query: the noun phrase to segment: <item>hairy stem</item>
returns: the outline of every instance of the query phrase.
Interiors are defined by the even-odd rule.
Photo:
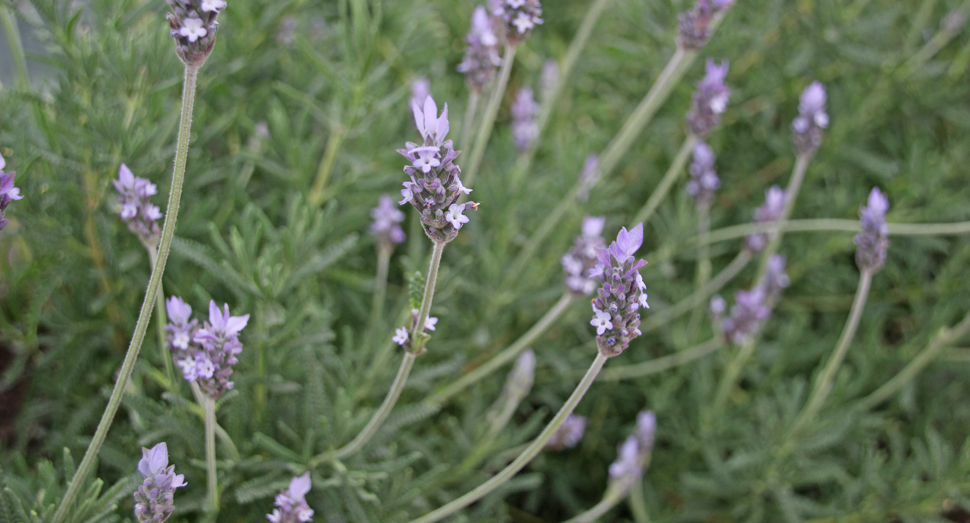
[[[725,343],[721,336],[716,336],[706,341],[690,348],[662,357],[635,364],[620,366],[605,370],[602,374],[602,381],[615,381],[642,377],[659,373],[669,369],[701,358],[716,351],[725,346]]]
[[[554,323],[575,299],[574,295],[567,291],[539,321],[518,339],[486,362],[460,378],[443,389],[427,398],[425,402],[439,407],[456,395],[514,359],[530,344]]]
[[[746,364],[754,353],[757,342],[756,337],[751,337],[742,344],[734,358],[729,362],[719,383],[711,409],[706,414],[703,425],[703,429],[705,430],[710,428],[713,417],[722,412],[729,396],[740,376]]]
[[[804,219],[802,220],[789,220],[778,226],[772,223],[744,224],[726,227],[704,234],[700,234],[686,242],[690,245],[701,247],[715,243],[741,238],[751,234],[766,233],[773,231],[777,226],[779,230],[786,232],[813,232],[836,231],[858,233],[860,225],[858,220],[835,219]],[[970,233],[970,222],[914,224],[902,223],[887,223],[889,234],[895,236],[944,235],[960,235]]]
[[[466,151],[470,145],[472,136],[471,135],[475,116],[477,112],[477,108],[481,97],[481,92],[477,89],[472,89],[469,95],[468,104],[462,124],[460,139],[460,146],[459,151]]]
[[[203,399],[205,435],[205,446],[207,481],[207,512],[216,513],[219,511],[219,497],[216,458],[215,435],[216,420],[215,417],[215,400],[205,395]]]
[[[873,275],[872,271],[862,270],[859,283],[847,322],[840,336],[835,349],[815,383],[811,395],[789,431],[789,435],[795,435],[813,418],[829,395],[836,375],[845,357],[858,328],[869,292]]]
[[[471,187],[474,181],[485,151],[501,101],[504,95],[516,52],[516,46],[507,45],[504,53],[502,66],[492,88],[474,143],[470,158],[466,166],[467,177],[463,184]]]
[[[676,154],[672,162],[664,176],[651,194],[647,201],[637,214],[633,220],[633,224],[643,223],[647,223],[660,204],[667,195],[669,191],[683,170],[689,156],[694,147],[697,142],[697,138],[693,134],[689,134]]]
[[[593,523],[595,522],[622,501],[625,495],[617,489],[608,488],[601,501],[593,507],[582,513],[566,521],[565,523]]]
[[[712,269],[710,258],[710,249],[709,245],[702,245],[700,249],[697,263],[695,280],[697,288],[704,288],[710,280]],[[705,315],[705,308],[701,302],[694,306],[688,325],[688,338],[689,342],[693,342],[701,320]],[[699,217],[699,235],[705,235],[710,229],[710,206],[708,203],[700,204],[698,211]]]
[[[542,450],[566,419],[574,410],[608,359],[597,351],[597,355],[586,374],[568,399],[555,416],[534,441],[507,467],[478,487],[455,500],[413,521],[412,523],[431,523],[442,519],[464,508],[488,494],[509,480],[532,460]]]
[[[165,370],[166,376],[170,384],[175,385],[176,379],[174,372],[171,353],[167,345],[165,326],[167,322],[167,315],[164,300],[164,288],[162,283],[160,283],[156,297],[156,311],[155,315],[160,355],[162,359]],[[157,251],[152,248],[146,246],[149,255],[150,267],[153,272],[156,263]]]
[[[151,315],[161,284],[163,274],[173,239],[184,177],[189,145],[192,115],[196,86],[197,75],[200,65],[185,66],[185,74],[182,98],[181,118],[171,188],[158,250],[157,260],[153,269],[131,341],[113,390],[95,433],[53,518],[53,523],[61,523],[73,507],[76,498],[99,452],[122,399],[123,392],[132,371],[150,322]]]

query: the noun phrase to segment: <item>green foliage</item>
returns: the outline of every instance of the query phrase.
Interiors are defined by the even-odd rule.
[[[431,314],[441,319],[392,414],[362,451],[340,461],[327,458],[364,427],[385,396],[400,355],[389,339],[421,301],[429,244],[407,208],[407,241],[391,258],[386,304],[371,312],[377,262],[367,214],[382,193],[398,194],[403,160],[394,150],[416,137],[407,103],[413,78],[429,76],[436,101],[449,103],[454,138],[468,98],[462,77],[456,72],[473,3],[450,0],[229,0],[213,55],[201,71],[186,184],[163,289],[203,311],[210,298],[250,315],[232,391],[218,404],[219,521],[261,521],[291,477],[313,469],[309,502],[322,522],[406,522],[471,490],[508,463],[560,407],[595,353],[587,304],[574,304],[533,346],[539,362],[534,388],[503,432],[487,438],[488,412],[503,387],[505,370],[485,378],[440,407],[421,400],[487,360],[527,331],[563,293],[560,258],[576,237],[583,214],[607,216],[607,236],[626,224],[647,199],[684,139],[683,117],[703,68],[699,59],[614,172],[593,189],[589,200],[566,213],[519,274],[511,271],[536,229],[570,190],[587,154],[602,150],[651,85],[674,50],[676,17],[689,3],[613,0],[575,66],[520,188],[507,181],[517,161],[508,126],[510,97],[519,87],[536,86],[544,60],[562,58],[590,3],[579,0],[546,1],[543,24],[516,54],[515,68],[472,195],[483,205],[445,252]],[[523,473],[450,521],[554,521],[566,519],[598,503],[607,484],[607,466],[642,408],[658,413],[658,442],[641,496],[654,521],[940,521],[970,508],[967,360],[946,352],[884,404],[866,412],[857,405],[916,356],[941,327],[952,326],[970,310],[968,236],[893,236],[886,268],[876,276],[862,323],[825,406],[806,432],[787,433],[843,327],[858,279],[850,233],[803,232],[786,234],[782,247],[792,282],[713,427],[702,427],[732,348],[642,379],[594,384],[577,411],[590,418],[586,436],[575,450],[542,453]],[[175,142],[182,72],[164,21],[166,3],[153,0],[33,0],[16,4],[21,32],[30,43],[31,89],[17,89],[11,72],[0,70],[0,149],[26,198],[10,205],[0,249],[0,522],[48,522],[102,412],[132,332],[149,274],[148,255],[119,218],[112,181],[121,162],[160,187],[154,203],[164,205]],[[815,78],[828,85],[831,124],[796,204],[794,218],[855,218],[872,185],[888,192],[891,222],[970,221],[966,166],[970,163],[970,42],[961,24],[935,53],[926,52],[956,0],[901,1],[767,0],[734,6],[701,56],[730,59],[731,106],[711,138],[723,184],[711,213],[713,229],[747,222],[769,184],[784,185],[793,163],[789,127],[801,89]],[[184,380],[170,381],[152,328],[92,477],[81,490],[71,521],[130,521],[140,449],[164,441],[189,486],[177,492],[175,521],[204,521],[205,462],[202,413]],[[698,217],[680,183],[646,228],[644,274],[656,312],[694,292]],[[712,328],[687,314],[637,340],[608,366],[632,364],[682,350],[711,337]],[[738,241],[711,245],[715,273],[735,258]],[[749,266],[722,293],[750,287],[755,273]],[[631,521],[634,512],[622,504],[608,518]]]

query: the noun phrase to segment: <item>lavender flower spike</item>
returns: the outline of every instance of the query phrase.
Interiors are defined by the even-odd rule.
[[[543,20],[539,18],[542,13],[542,8],[539,0],[493,0],[492,15],[503,23],[507,42],[511,46],[516,46],[522,43],[531,33],[535,26],[542,24]]]
[[[698,84],[692,100],[692,105],[687,117],[687,125],[693,135],[700,139],[705,139],[720,122],[720,115],[725,112],[730,95],[730,90],[724,83],[728,70],[728,63],[725,59],[719,66],[714,61],[709,59],[706,64],[706,75]]]
[[[384,193],[380,198],[378,206],[371,210],[371,216],[374,220],[370,227],[370,233],[376,237],[378,248],[390,251],[393,249],[394,245],[402,243],[407,237],[399,225],[405,218],[404,213],[394,206],[394,201],[392,197]]]
[[[689,167],[690,178],[685,189],[699,207],[710,207],[716,190],[720,188],[720,181],[715,169],[716,156],[712,149],[702,141],[698,141],[694,147],[693,152],[693,160]]]
[[[478,5],[473,12],[470,30],[466,37],[467,47],[462,62],[458,65],[457,70],[465,75],[466,82],[471,90],[479,92],[494,78],[496,71],[502,62],[498,52],[498,45],[499,41],[493,29],[493,22],[484,7]]]
[[[765,289],[759,286],[749,291],[738,291],[735,295],[735,304],[731,309],[731,315],[722,321],[722,330],[727,340],[737,345],[742,345],[759,331],[764,321],[770,317],[771,309],[765,305],[766,297]]]
[[[170,517],[174,509],[174,504],[173,500],[175,489],[186,485],[183,475],[174,473],[174,465],[168,465],[167,443],[162,442],[150,449],[142,448],[142,458],[138,464],[138,470],[145,479],[134,494],[135,504],[134,514],[140,523],[162,523]]]
[[[201,66],[211,52],[215,41],[215,35],[218,25],[216,19],[218,15],[227,5],[225,0],[166,0],[174,12],[168,15],[171,36],[176,40],[176,52],[184,64],[188,66]]]
[[[861,270],[874,273],[881,269],[885,262],[888,245],[888,228],[885,221],[885,215],[889,208],[889,202],[885,195],[877,188],[873,188],[868,198],[868,203],[860,211],[861,232],[853,239],[857,247],[856,258],[857,264]]]
[[[195,381],[203,392],[210,398],[217,399],[233,387],[234,383],[228,379],[233,374],[232,365],[238,362],[237,356],[243,349],[238,337],[239,332],[247,325],[250,315],[230,316],[227,304],[221,311],[213,300],[209,302],[209,321],[204,323],[203,328],[196,330],[193,335],[192,343],[187,350],[173,352],[173,358],[182,371],[186,380]]]
[[[540,107],[535,101],[532,89],[528,88],[522,88],[518,92],[511,107],[512,123],[512,133],[515,146],[520,152],[524,152],[532,148],[539,135],[539,128],[536,120]]]
[[[711,35],[711,26],[715,19],[732,4],[734,0],[698,0],[693,9],[684,13],[679,16],[679,46],[686,50],[698,50],[704,47]]]
[[[8,223],[4,216],[6,208],[12,201],[24,198],[20,193],[18,188],[14,187],[15,172],[4,173],[5,161],[0,155],[0,230],[4,229]]]
[[[434,99],[429,94],[423,107],[411,103],[417,128],[423,139],[422,144],[406,142],[406,148],[397,150],[412,164],[404,167],[404,171],[411,179],[403,183],[401,204],[409,203],[421,213],[421,223],[427,235],[437,243],[445,243],[454,239],[462,225],[470,220],[462,213],[467,210],[476,210],[479,204],[474,202],[456,203],[460,196],[470,193],[471,189],[463,187],[459,177],[460,169],[454,162],[460,152],[454,150],[452,140],[445,140],[449,130],[447,103],[439,117]]]
[[[796,152],[799,156],[813,155],[821,144],[823,132],[829,125],[829,120],[826,110],[827,93],[822,83],[816,81],[809,85],[800,95],[799,114],[792,123],[793,141]]]
[[[633,486],[634,480],[641,477],[652,453],[654,444],[656,425],[656,417],[652,411],[644,411],[638,414],[636,428],[633,434],[626,439],[619,447],[617,460],[609,466],[610,488],[625,493]]]
[[[646,287],[638,270],[648,262],[635,259],[634,255],[641,246],[643,239],[643,224],[639,224],[630,231],[625,228],[621,229],[616,240],[606,249],[600,249],[597,254],[599,263],[589,272],[590,276],[599,278],[602,284],[597,297],[592,304],[594,315],[591,324],[597,327],[597,343],[601,354],[608,357],[616,356],[628,347],[630,341],[640,335],[640,315],[637,311],[642,307],[648,309]]]
[[[601,236],[606,217],[586,217],[583,222],[581,235],[576,238],[572,249],[561,258],[561,263],[566,276],[565,284],[569,291],[576,295],[592,293],[596,287],[596,282],[589,276],[589,272],[596,264],[598,259],[597,252],[605,247],[605,243]]]
[[[754,212],[754,223],[759,224],[770,223],[780,219],[783,214],[787,195],[785,191],[775,184],[766,191],[766,202]],[[766,233],[757,233],[746,236],[746,247],[752,251],[759,252],[767,246],[770,236]]]
[[[194,338],[195,334],[198,329],[198,321],[191,318],[192,308],[179,297],[173,296],[166,299],[166,309],[168,313],[169,323],[165,326],[167,346],[174,356],[182,351],[187,351]]]
[[[113,182],[120,195],[118,201],[122,205],[120,215],[123,221],[127,223],[129,228],[147,248],[153,249],[157,246],[161,231],[156,221],[162,217],[159,207],[150,202],[150,196],[157,194],[157,186],[146,179],[134,176],[130,170],[124,163],[120,165],[118,179]]]
[[[758,285],[764,288],[769,307],[773,306],[780,297],[784,289],[790,285],[790,280],[785,272],[786,264],[786,259],[783,255],[775,254],[768,259],[765,275]]]
[[[301,476],[292,479],[288,488],[280,492],[276,497],[274,503],[275,508],[272,513],[267,515],[267,519],[273,523],[302,523],[311,522],[314,512],[308,505],[305,498],[311,487],[310,473],[306,472]]]
[[[587,424],[587,418],[576,414],[570,414],[553,436],[546,444],[546,448],[553,450],[560,451],[566,448],[572,448],[576,446],[582,438]]]

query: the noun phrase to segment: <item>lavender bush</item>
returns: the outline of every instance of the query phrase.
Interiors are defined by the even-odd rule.
[[[967,6],[957,2],[755,4],[708,0],[665,6],[640,0],[447,2],[168,0],[27,0],[0,5],[0,518],[0,522],[177,521],[850,521],[960,521],[970,508],[966,346],[970,334],[966,189]]]

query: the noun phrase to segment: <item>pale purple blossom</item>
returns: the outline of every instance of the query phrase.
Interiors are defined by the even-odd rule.
[[[566,276],[565,284],[569,291],[575,294],[591,294],[595,289],[596,283],[589,273],[590,269],[596,266],[598,260],[597,251],[605,247],[605,243],[601,235],[605,222],[605,217],[592,217],[586,216],[583,222],[581,235],[576,238],[572,249],[561,258],[561,263]]]
[[[395,329],[395,334],[391,340],[401,346],[404,346],[409,340],[409,335],[407,329],[404,327],[400,327]]]
[[[653,450],[656,427],[656,417],[652,411],[643,411],[637,415],[637,424],[633,434],[628,437],[619,447],[616,461],[610,465],[609,472],[612,488],[624,493],[628,492],[636,479],[641,477],[648,463]]]
[[[546,444],[546,448],[558,451],[567,448],[573,448],[580,442],[584,434],[587,423],[587,417],[574,414],[570,414],[563,423]]]
[[[233,372],[232,365],[238,362],[237,356],[243,348],[238,336],[242,329],[247,325],[250,315],[231,316],[226,303],[221,311],[214,301],[209,302],[209,321],[205,322],[202,328],[197,328],[195,321],[189,322],[184,321],[191,313],[191,309],[181,299],[172,297],[168,300],[166,308],[177,313],[167,329],[170,347],[177,349],[172,351],[173,359],[182,371],[185,380],[196,382],[205,395],[216,400],[235,385],[229,379]],[[184,350],[175,344],[186,331],[192,334],[191,342]]]
[[[170,34],[176,41],[176,52],[185,65],[201,66],[211,52],[215,39],[215,35],[218,25],[216,18],[226,6],[225,0],[171,0],[167,1],[173,12],[168,15]]]
[[[536,26],[544,23],[541,18],[542,8],[539,0],[498,0],[493,3],[491,15],[502,22],[506,39],[510,46],[516,46],[522,43],[531,33]]]
[[[888,227],[885,220],[885,215],[889,208],[889,202],[885,195],[877,188],[873,188],[869,195],[867,205],[861,208],[860,215],[861,232],[855,236],[854,241],[857,247],[856,258],[857,264],[861,270],[873,273],[881,269],[885,262],[889,243],[888,238]]]
[[[539,128],[536,120],[538,116],[540,107],[536,102],[531,88],[522,88],[518,92],[511,108],[513,141],[517,149],[521,152],[527,151],[534,146],[539,134]]]
[[[732,4],[734,0],[698,0],[694,8],[680,15],[678,19],[679,39],[679,45],[685,50],[697,50],[703,48],[711,36],[712,25],[716,18]]]
[[[7,208],[12,201],[22,199],[19,188],[14,187],[16,172],[3,173],[6,161],[0,155],[0,230],[4,229],[8,223],[4,216]]]
[[[267,519],[272,523],[304,523],[311,522],[314,512],[308,505],[304,496],[311,490],[310,472],[307,472],[300,476],[292,478],[288,488],[281,491],[276,497],[274,503],[275,508],[272,513],[267,515]]]
[[[399,224],[404,220],[405,216],[401,210],[394,206],[394,200],[388,194],[384,194],[380,197],[378,206],[371,210],[371,216],[374,220],[370,226],[370,233],[375,236],[379,248],[387,250],[393,249],[394,245],[402,243],[406,238],[406,236]]]
[[[630,341],[641,334],[639,308],[648,308],[646,299],[645,286],[641,286],[642,280],[638,278],[639,270],[648,262],[641,260],[637,260],[634,256],[643,243],[643,224],[638,224],[631,231],[623,227],[614,242],[606,249],[600,249],[597,253],[599,263],[590,271],[590,275],[599,278],[602,284],[592,304],[594,314],[593,323],[597,328],[597,344],[601,354],[608,357],[617,355],[627,348]],[[610,319],[607,325],[604,315],[608,315]]]
[[[772,305],[779,299],[784,289],[790,285],[790,279],[785,271],[786,267],[786,259],[783,255],[775,254],[768,258],[765,274],[759,284],[764,288],[767,298],[767,302]]]
[[[170,296],[166,302],[166,309],[168,314],[169,322],[165,327],[166,335],[166,339],[169,349],[174,355],[179,351],[184,351],[188,349],[193,340],[195,333],[198,328],[198,321],[191,318],[192,308],[180,298],[175,296]]]
[[[783,217],[786,200],[786,191],[775,185],[766,190],[766,200],[764,204],[755,210],[753,223],[758,224],[765,224],[775,222]],[[768,233],[756,233],[747,236],[745,242],[747,248],[753,251],[758,252],[764,249],[767,245],[770,239]]]
[[[698,141],[693,148],[692,162],[689,167],[690,179],[686,186],[687,193],[691,196],[699,207],[710,207],[716,190],[720,188],[720,180],[715,169],[716,156],[711,147],[702,141]]]
[[[159,207],[151,203],[150,198],[157,193],[157,187],[148,180],[135,176],[125,164],[120,165],[118,179],[114,180],[114,185],[120,194],[118,201],[121,205],[120,216],[130,229],[148,249],[153,249],[157,246],[161,231],[156,221],[162,217]]]
[[[162,523],[170,517],[174,509],[174,495],[175,489],[186,485],[183,474],[174,474],[174,465],[168,465],[167,443],[161,442],[150,449],[142,448],[142,458],[138,464],[138,470],[142,475],[144,479],[134,494],[135,505],[134,513],[139,523]]]
[[[693,135],[700,139],[705,139],[720,122],[720,117],[726,110],[730,95],[730,89],[724,84],[728,71],[728,60],[723,60],[720,65],[709,59],[706,64],[706,75],[697,85],[692,101],[691,108],[686,117],[688,128]]]
[[[800,95],[799,114],[793,121],[792,126],[794,147],[799,156],[812,155],[821,144],[824,129],[829,126],[829,119],[826,109],[827,96],[825,88],[821,83],[816,81],[809,85]]]
[[[499,40],[493,28],[493,22],[484,7],[478,5],[473,12],[470,29],[466,39],[467,45],[463,60],[456,69],[465,75],[466,82],[473,91],[479,91],[491,81],[502,62],[498,52]]]
[[[617,458],[609,467],[609,474],[612,481],[619,481],[628,480],[631,478],[639,478],[642,474],[642,468],[640,464],[639,445],[636,437],[631,435],[618,447]]]

